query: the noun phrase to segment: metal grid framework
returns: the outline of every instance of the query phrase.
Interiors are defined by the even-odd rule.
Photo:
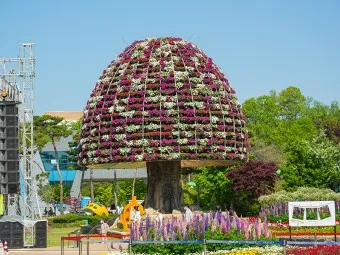
[[[33,137],[33,117],[34,95],[35,64],[34,51],[34,43],[23,43],[21,46],[21,57],[17,58],[0,58],[0,77],[6,82],[2,82],[1,91],[6,91],[9,100],[17,101],[19,104],[19,121],[22,128],[22,136],[20,145],[22,173],[24,181],[24,187],[22,201],[23,206],[20,214],[23,216],[25,222],[32,220],[35,218],[34,212],[32,206],[32,201],[34,198],[34,189],[32,181],[32,174],[34,150]],[[24,226],[24,245],[29,247],[34,245],[34,224],[29,226]]]

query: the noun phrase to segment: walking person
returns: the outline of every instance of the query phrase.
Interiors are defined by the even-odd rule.
[[[109,229],[109,225],[103,220],[100,221],[101,225],[101,229],[102,243],[106,242],[107,240],[107,233]]]
[[[186,222],[189,223],[191,220],[193,216],[193,214],[189,207],[185,206],[184,208],[185,212],[184,217]]]

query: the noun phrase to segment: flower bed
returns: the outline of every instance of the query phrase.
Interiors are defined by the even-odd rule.
[[[287,255],[335,255],[340,254],[340,246],[338,245],[322,245],[324,246],[308,247],[291,247],[287,249]]]
[[[132,240],[154,241],[155,242],[159,241],[192,240],[201,240],[205,239],[210,240],[272,240],[271,232],[269,231],[267,222],[263,222],[259,219],[252,221],[247,218],[240,218],[236,216],[230,217],[228,213],[203,213],[194,215],[190,222],[186,222],[184,215],[173,216],[166,218],[159,222],[147,216],[145,220],[131,225],[131,229],[130,236]],[[203,244],[165,244],[159,245],[149,244],[137,245],[133,245],[134,253],[151,254],[185,254],[203,251]],[[230,249],[241,246],[243,247],[246,245],[230,244],[217,244],[209,243],[206,248],[210,251],[216,251],[224,249]]]

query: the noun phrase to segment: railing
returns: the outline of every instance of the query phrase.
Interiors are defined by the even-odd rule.
[[[120,252],[120,254],[127,254],[132,255],[132,245],[137,244],[141,245],[152,244],[156,245],[167,244],[181,244],[185,245],[192,244],[203,244],[203,254],[207,255],[207,244],[221,244],[232,245],[236,244],[243,245],[255,245],[259,246],[268,245],[277,245],[282,246],[282,250],[283,254],[287,255],[287,246],[307,246],[330,245],[339,245],[340,247],[340,242],[330,241],[288,241],[284,240],[276,241],[257,241],[235,240],[191,240],[157,241],[152,240],[148,241],[143,241],[137,240],[135,241],[130,239],[126,240],[102,240],[98,241],[98,238],[114,238],[113,236],[89,235],[79,235],[81,236],[61,237],[61,255],[64,255],[65,241],[70,241],[70,240],[79,242],[78,251],[79,249],[79,255],[83,255],[83,243],[87,244],[86,245],[86,255],[90,255],[90,244],[99,242],[109,244],[110,244],[112,249],[115,244],[123,244],[128,246],[128,251],[124,253]]]

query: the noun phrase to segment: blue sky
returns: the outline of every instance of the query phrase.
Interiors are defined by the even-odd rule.
[[[196,44],[221,67],[234,88],[240,101],[266,94],[271,90],[281,91],[291,85],[299,87],[304,95],[327,104],[340,98],[340,1],[334,0],[305,0],[209,1],[86,1],[68,1],[64,0],[52,1],[38,1],[1,0],[0,5],[1,28],[0,33],[0,57],[18,57],[20,50],[20,43],[35,42],[36,71],[35,96],[35,114],[40,115],[47,111],[65,111],[82,110],[101,72],[123,49],[134,41],[150,37],[170,36],[181,37]]]

